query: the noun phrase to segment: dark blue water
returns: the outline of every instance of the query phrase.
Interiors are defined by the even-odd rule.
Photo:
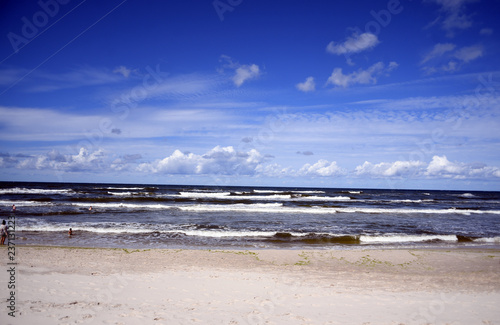
[[[0,206],[4,220],[13,215],[16,221],[16,244],[72,246],[144,248],[216,248],[223,247],[246,248],[334,248],[367,247],[483,247],[500,248],[500,192],[403,190],[288,188],[230,187],[100,184],[38,183],[6,183],[0,183]],[[69,228],[73,230],[73,236],[67,236]],[[11,212],[12,205],[16,205],[16,213]]]

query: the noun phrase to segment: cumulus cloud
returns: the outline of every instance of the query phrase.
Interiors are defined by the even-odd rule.
[[[481,163],[470,164],[459,162],[450,162],[446,156],[434,156],[426,170],[426,175],[433,176],[438,176],[446,178],[455,178],[459,179],[468,178],[477,178],[500,177],[500,169],[496,167],[491,167]]]
[[[451,162],[444,156],[436,156],[432,158],[431,162],[427,163],[419,161],[407,161],[385,162],[374,164],[367,161],[362,165],[356,167],[355,174],[359,176],[368,176],[376,178],[381,177],[397,177],[420,178],[447,178],[462,179],[481,178],[500,177],[500,168],[495,167],[491,167],[481,163],[473,163]]]
[[[348,170],[339,166],[336,161],[331,161],[320,159],[314,163],[306,163],[297,169],[290,166],[283,166],[277,163],[271,163],[273,156],[263,154],[254,149],[246,151],[237,151],[232,146],[225,147],[217,146],[203,154],[199,154],[177,150],[165,158],[147,162],[140,162],[144,157],[140,154],[126,154],[116,158],[109,157],[101,148],[91,152],[82,147],[77,154],[63,154],[56,150],[51,151],[44,154],[29,156],[23,155],[11,155],[7,153],[0,153],[0,167],[6,170],[14,168],[24,170],[53,170],[59,172],[84,172],[89,173],[119,171],[135,172],[141,174],[186,175],[219,175],[265,177],[343,177],[430,179],[483,179],[500,178],[500,168],[489,166],[483,163],[468,163],[451,161],[445,156],[434,156],[430,162],[398,160],[400,161],[374,163],[366,161],[352,170]],[[310,157],[309,151],[296,152]]]
[[[47,153],[23,159],[19,159],[14,167],[21,169],[54,170],[72,172],[91,171],[102,171],[105,167],[105,152],[101,149],[91,152],[84,148],[81,148],[78,153],[74,155],[68,154],[61,154],[58,150],[53,150]]]
[[[341,43],[330,42],[327,46],[326,51],[330,53],[338,55],[351,54],[361,52],[372,48],[376,46],[379,42],[378,37],[374,34],[366,32],[361,34],[355,32],[343,42]]]
[[[243,65],[236,69],[235,74],[233,78],[233,81],[237,87],[240,87],[245,81],[258,78],[260,75],[260,71],[259,67],[255,64],[250,64],[252,65]]]
[[[315,90],[315,85],[314,78],[312,77],[308,77],[304,82],[300,83],[297,84],[296,87],[298,90],[305,92],[310,92]]]
[[[232,146],[226,147],[217,146],[201,156],[193,153],[184,153],[179,150],[175,150],[171,155],[163,159],[150,163],[143,163],[138,166],[137,171],[167,174],[194,174],[205,175],[209,174],[226,175],[254,175],[257,167],[270,157],[261,154],[257,150],[253,149],[247,152],[240,152],[235,150]]]
[[[355,84],[376,84],[379,76],[386,74],[398,67],[398,65],[396,62],[392,62],[386,67],[383,62],[378,62],[365,70],[360,69],[356,71],[349,74],[344,74],[341,68],[335,68],[330,76],[327,81],[327,84],[331,84],[335,86],[344,87],[348,87]]]
[[[223,64],[221,69],[217,70],[221,73],[224,73],[225,69],[228,69],[234,71],[234,76],[233,74],[232,80],[237,87],[239,87],[244,83],[249,80],[256,79],[261,75],[261,71],[258,65],[254,64],[243,65],[235,61],[230,57],[226,55],[221,55],[220,60]]]
[[[329,161],[322,159],[314,164],[305,164],[298,172],[298,176],[320,176],[325,177],[332,176],[341,175],[345,174],[345,171],[337,165],[338,164],[334,161],[330,163]]]
[[[390,163],[382,162],[383,163],[374,164],[370,162],[365,161],[363,165],[357,166],[355,169],[355,174],[360,175],[365,175],[377,177],[384,177],[407,176],[414,175],[420,173],[421,171],[426,165],[425,163],[417,161],[398,161]]]

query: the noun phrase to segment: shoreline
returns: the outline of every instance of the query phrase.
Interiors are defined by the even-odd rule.
[[[428,324],[499,324],[500,316],[497,306],[500,301],[500,249],[389,249],[309,250],[273,249],[267,250],[199,249],[146,249],[33,246],[16,246],[17,270],[16,307],[20,314],[14,318],[8,316],[5,302],[0,308],[0,323],[5,324],[35,323],[40,324],[100,323],[127,324],[131,323],[152,324]],[[7,250],[0,249],[3,268],[7,270]],[[5,296],[6,289],[5,275],[0,282],[0,293]]]

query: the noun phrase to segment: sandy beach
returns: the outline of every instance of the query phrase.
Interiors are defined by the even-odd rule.
[[[12,278],[7,260],[7,249],[1,249],[3,270],[0,283],[2,303],[0,317],[0,324],[500,324],[500,250],[306,250],[148,250],[36,247],[17,247],[14,277],[15,317],[9,316],[9,282]]]

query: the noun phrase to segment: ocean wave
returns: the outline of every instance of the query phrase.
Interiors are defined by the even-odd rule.
[[[168,197],[177,198],[177,197],[197,199],[209,199],[236,200],[271,201],[346,201],[351,200],[351,197],[345,196],[316,196],[308,195],[313,193],[306,194],[303,192],[296,192],[296,194],[284,194],[287,193],[293,193],[291,192],[279,192],[264,191],[271,195],[254,195],[250,192],[202,192],[204,193],[196,192],[182,192],[178,195],[165,195]],[[263,190],[258,193],[263,194]]]
[[[100,203],[92,202],[90,203],[71,203],[70,206],[84,207],[88,208],[90,205],[94,208],[102,208],[106,209],[113,208],[117,208],[138,209],[172,209],[176,208],[175,206],[163,204],[144,204],[122,203],[117,202],[111,203]]]
[[[138,194],[140,193],[124,192],[108,192],[110,191],[106,192],[111,195],[122,196],[130,196],[134,194]]]
[[[282,203],[263,203],[261,204],[242,204],[220,205],[211,205],[205,204],[193,205],[177,206],[178,209],[182,211],[201,212],[218,212],[227,211],[250,212],[290,212],[291,208],[284,209]]]
[[[247,203],[242,200],[242,203],[220,203],[180,204],[176,202],[157,200],[161,203],[153,203],[146,199],[140,203],[117,200],[109,202],[98,202],[94,201],[72,202],[28,201],[4,200],[0,201],[0,206],[11,207],[14,203],[18,208],[27,207],[40,207],[57,206],[62,211],[69,209],[64,207],[79,207],[87,209],[92,206],[94,210],[117,210],[121,209],[138,210],[164,210],[171,209],[189,212],[247,212],[280,213],[325,214],[346,213],[350,214],[354,213],[379,215],[381,214],[410,215],[414,214],[435,215],[453,214],[462,215],[485,214],[500,215],[500,210],[482,210],[470,208],[450,208],[444,209],[434,208],[424,208],[394,207],[378,208],[350,206],[345,207],[337,206],[324,206],[312,204],[286,205],[282,202],[262,203]],[[308,201],[315,201],[313,198]],[[64,212],[57,212],[58,215]]]
[[[255,189],[254,188],[253,193],[262,194],[286,194],[290,193],[301,194],[324,194],[327,192],[320,190],[289,190],[291,191],[286,190],[280,191],[282,190],[259,190]]]
[[[335,245],[392,245],[414,243],[437,243],[441,242],[454,243],[467,243],[496,244],[500,243],[500,237],[478,237],[448,234],[403,234],[399,233],[391,234],[372,235],[360,234],[310,233],[263,230],[246,230],[227,229],[223,226],[190,224],[182,226],[155,225],[112,223],[95,223],[81,224],[69,223],[51,224],[34,220],[35,222],[23,225],[17,224],[16,232],[50,233],[59,232],[66,233],[70,227],[77,236],[79,232],[92,233],[102,235],[111,234],[136,235],[157,237],[163,235],[170,237],[187,236],[205,238],[238,238],[247,240],[262,241],[277,244]]]
[[[144,190],[147,188],[143,187],[108,187],[105,189],[112,190],[130,190],[128,191],[133,190]]]
[[[53,203],[48,201],[28,201],[8,200],[1,200],[0,202],[0,206],[7,206],[9,207],[13,205],[13,204],[17,206],[16,207],[20,208],[26,206],[31,206],[29,207],[38,206],[49,206],[53,205]]]
[[[182,197],[195,198],[223,198],[231,196],[231,192],[179,192],[178,196]]]
[[[458,195],[459,197],[466,198],[472,198],[477,197],[477,196],[471,193],[465,193]]]
[[[386,234],[384,235],[376,236],[364,235],[360,236],[360,241],[367,244],[384,243],[397,243],[420,242],[443,241],[455,242],[458,240],[456,235],[414,235],[392,234]]]
[[[71,189],[40,189],[18,188],[11,188],[9,189],[0,189],[0,194],[34,194],[45,195],[64,194],[74,194],[75,192]]]

